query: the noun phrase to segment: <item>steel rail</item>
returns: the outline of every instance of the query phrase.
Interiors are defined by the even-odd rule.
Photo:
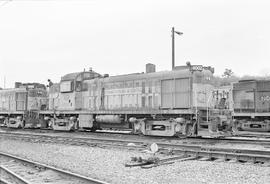
[[[30,182],[26,180],[19,175],[7,168],[1,165],[0,168],[0,170],[4,171],[4,173],[6,173],[14,179],[19,183],[26,184],[30,184]],[[1,183],[3,179],[4,184],[5,183],[9,183],[7,180],[0,178]]]
[[[12,159],[18,160],[25,163],[42,167],[55,171],[59,173],[65,174],[65,175],[77,178],[81,180],[83,180],[89,183],[98,184],[110,184],[104,181],[103,181],[88,177],[78,174],[65,170],[61,169],[51,166],[33,161],[23,158],[13,155],[6,153],[0,151],[0,156],[8,157]]]
[[[239,139],[235,139],[211,138],[207,138],[203,137],[201,138],[196,138],[192,137],[186,139],[201,140],[206,141],[204,140],[215,143],[217,141],[218,141],[217,143],[224,141],[230,143],[248,144],[255,143],[267,145],[270,145],[270,139],[265,140],[261,140]],[[11,132],[0,132],[0,136],[2,134],[7,134],[11,135],[13,134],[25,136],[39,136],[48,137],[52,137],[52,135],[46,135],[38,133],[29,133]],[[97,140],[100,140],[100,138],[86,137],[73,137],[75,138]],[[68,139],[73,138],[71,137],[54,134],[53,137],[65,138]],[[113,139],[118,139],[116,138],[112,138],[110,139],[106,138],[102,138],[103,140],[107,140],[109,141]],[[168,141],[173,140],[178,141],[175,139],[168,139]],[[159,141],[157,138],[156,140]],[[164,138],[165,137],[161,138],[164,139]],[[152,140],[154,141],[156,139]]]
[[[270,144],[270,138],[266,138],[262,137],[253,138],[242,136],[244,137],[239,136],[221,137],[217,137],[203,136],[199,136],[197,137],[188,137],[188,139],[200,140],[219,141],[227,141],[233,143],[245,143],[249,144],[250,143],[257,142],[261,144]]]
[[[11,183],[6,180],[2,178],[0,178],[0,184],[9,184]]]
[[[269,134],[269,138],[264,136],[265,137],[248,137],[239,135],[239,136],[225,136],[217,137],[205,136],[187,137],[183,139],[190,140],[203,141],[208,140],[206,141],[211,141],[215,142],[216,141],[221,142],[219,141],[224,141],[232,143],[240,143],[245,144],[256,143],[270,145],[270,132]],[[20,130],[14,130],[17,131],[23,131],[21,132],[13,132],[13,130],[8,131],[4,130],[7,132],[1,131],[0,133],[5,134],[11,134],[11,132],[14,134],[25,134],[25,131],[27,135],[28,134],[38,134],[41,132],[27,132],[22,129]],[[112,133],[110,132],[93,132],[96,134],[111,134],[128,135],[126,136],[131,135],[136,136],[136,134],[123,133],[117,132]],[[177,141],[182,139],[171,137],[160,137],[156,136],[158,137],[150,137],[153,139],[162,139],[173,140]],[[76,131],[74,134],[74,135],[83,136],[86,134],[83,134],[79,135]],[[44,131],[54,132],[54,130],[47,129]],[[1,129],[3,128],[2,126]],[[65,133],[67,132],[62,132]],[[59,135],[54,135],[57,136]]]
[[[270,164],[270,155],[249,154],[247,153],[238,153],[226,152],[212,151],[194,150],[184,150],[176,149],[178,150],[174,150],[174,153],[178,154],[180,153],[189,156],[196,156],[198,159],[199,157],[208,158],[209,160],[214,159],[223,159],[224,161],[229,160],[241,161],[245,162],[258,163],[266,163]]]

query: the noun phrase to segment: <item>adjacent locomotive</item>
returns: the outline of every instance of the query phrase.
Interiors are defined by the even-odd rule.
[[[131,129],[136,132],[146,135],[171,136],[179,134],[191,135],[197,133],[197,129],[200,123],[205,119],[207,108],[212,108],[208,102],[209,96],[211,96],[214,87],[212,83],[212,79],[214,71],[212,67],[204,67],[200,65],[191,65],[175,67],[173,71],[167,71],[155,72],[155,65],[149,63],[146,66],[146,72],[115,76],[101,75],[91,70],[75,73],[68,74],[62,77],[60,83],[51,86],[49,94],[49,110],[39,112],[43,115],[49,117],[53,120],[52,127],[57,130],[70,130],[79,128],[95,130],[104,128]]]
[[[48,101],[47,92],[45,85],[37,83],[23,83],[15,82],[15,88],[9,89],[4,89],[0,90],[0,112],[1,120],[2,124],[6,124],[6,126],[15,128],[24,127],[30,127],[34,128],[36,127],[40,127],[39,112],[41,110],[46,110]]]
[[[254,131],[270,131],[270,80],[243,80],[233,84],[233,90],[234,112],[234,117],[239,124],[239,128],[243,130]]]

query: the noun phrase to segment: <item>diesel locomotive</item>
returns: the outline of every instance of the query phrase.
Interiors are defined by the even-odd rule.
[[[266,132],[270,132],[270,80],[243,80],[232,85],[233,89],[234,114],[234,118],[238,124],[240,130]]]
[[[113,76],[99,74],[91,69],[80,72],[67,74],[62,77],[59,83],[51,84],[47,94],[45,89],[36,86],[32,87],[26,85],[13,89],[14,93],[14,101],[19,104],[19,97],[17,91],[24,90],[24,109],[10,109],[1,107],[1,115],[10,128],[13,120],[13,127],[24,127],[30,120],[39,127],[50,127],[55,130],[63,130],[67,131],[81,129],[88,129],[94,131],[100,129],[127,129],[144,135],[163,136],[168,136],[183,135],[187,136],[198,135],[198,131],[201,126],[212,121],[218,121],[227,125],[231,121],[229,109],[220,106],[223,98],[220,100],[219,95],[215,95],[215,89],[212,82],[214,70],[211,66],[193,65],[178,66],[174,67],[172,71],[156,71],[155,65],[148,63],[145,72]],[[34,109],[28,104],[34,96],[36,105]],[[33,96],[31,90],[39,91]],[[5,99],[2,97],[2,104]],[[1,90],[3,94],[6,90]]]
[[[89,129],[94,130],[107,128],[114,129],[131,129],[136,133],[141,133],[145,135],[168,136],[172,136],[180,134],[189,135],[196,135],[200,124],[206,121],[207,110],[213,109],[213,104],[208,102],[212,97],[214,87],[212,81],[214,69],[211,67],[205,67],[201,65],[191,65],[175,67],[172,71],[165,71],[155,72],[155,65],[148,63],[146,66],[146,72],[115,76],[101,75],[92,70],[68,74],[62,77],[60,82],[50,87],[49,98],[49,109],[39,113],[53,120],[52,125],[53,129],[58,130]]]
[[[48,100],[48,96],[46,86],[42,84],[36,83],[23,83],[15,82],[15,88],[9,89],[4,89],[0,90],[0,125],[4,125],[11,128],[21,128],[25,127],[34,128],[39,128],[41,124],[39,117],[39,111],[47,109]]]

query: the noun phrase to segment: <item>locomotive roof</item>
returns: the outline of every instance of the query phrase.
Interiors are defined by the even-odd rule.
[[[94,75],[101,76],[101,75],[96,72],[91,70],[91,71],[76,72],[67,74],[61,77],[61,81],[67,81],[74,80],[81,74],[85,73],[89,73]]]
[[[254,79],[242,79],[244,80],[239,80],[239,82],[256,82],[258,80]]]
[[[92,78],[90,78],[90,80],[93,79],[102,80],[105,82],[116,82],[126,80],[124,81],[133,80],[143,80],[149,78],[160,78],[164,79],[169,78],[187,78],[192,76],[193,72],[198,72],[203,74],[207,73],[211,73],[211,71],[207,69],[204,68],[203,71],[195,71],[191,72],[189,68],[184,68],[186,69],[179,69],[168,71],[163,71],[147,73],[141,72],[143,73],[134,73],[128,74],[118,75],[107,77],[101,77],[101,75],[93,71],[87,71],[88,73],[97,74],[97,76]],[[81,74],[85,72],[74,72],[76,73],[71,73],[67,74],[62,77],[61,76],[61,81],[64,81],[73,80]]]
[[[74,72],[76,73],[71,73],[67,74],[62,77],[61,76],[61,80],[73,80],[81,73],[83,72]]]
[[[270,80],[268,79],[242,79],[244,80],[239,80],[239,83],[244,82],[269,82]]]
[[[182,77],[189,77],[191,76],[191,72],[188,70],[175,70],[173,71],[164,71],[149,73],[137,73],[122,75],[113,76],[103,79],[107,82],[115,82],[124,80],[122,79],[129,80],[134,80],[134,79],[138,80],[148,78],[162,77],[162,78],[166,79],[166,77],[173,77],[177,78]]]

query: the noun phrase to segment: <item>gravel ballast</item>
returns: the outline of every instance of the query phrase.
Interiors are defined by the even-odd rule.
[[[113,148],[108,148],[65,145],[55,144],[34,143],[12,140],[2,139],[0,143],[0,151],[24,157],[29,159],[75,172],[87,176],[112,183],[137,183],[153,184],[158,183],[208,183],[270,183],[270,167],[261,166],[261,165],[220,162],[200,161],[194,161],[176,162],[170,165],[164,165],[149,169],[143,169],[139,167],[130,168],[125,167],[125,163],[130,160],[131,157],[138,156],[145,158],[151,155],[132,150]],[[158,155],[161,159],[166,156]]]

